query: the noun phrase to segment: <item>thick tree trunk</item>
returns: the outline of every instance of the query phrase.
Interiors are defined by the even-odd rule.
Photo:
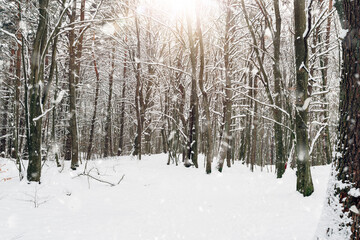
[[[197,84],[197,80],[196,73],[197,73],[196,66],[196,52],[191,23],[190,15],[187,12],[187,23],[188,35],[190,51],[190,59],[192,72],[191,77],[191,89],[190,102],[189,125],[189,129],[188,142],[187,147],[188,145],[188,150],[187,159],[192,161],[192,162],[197,169],[198,165],[198,130],[199,126],[198,107]]]
[[[308,122],[307,111],[310,98],[308,98],[308,67],[307,69],[308,61],[308,51],[307,40],[310,29],[306,29],[307,24],[306,23],[305,0],[294,1],[295,33],[295,47],[296,69],[296,147],[297,171],[297,190],[305,196],[310,196],[314,190],[312,180],[310,168],[310,161],[308,139],[308,127],[307,129]],[[311,17],[309,13],[308,19],[309,18],[308,28],[311,28]]]
[[[348,213],[353,220],[351,224],[351,228],[352,234],[351,239],[360,240],[360,231],[359,227],[360,223],[359,213],[357,209],[360,209],[360,198],[348,192],[351,188],[357,192],[360,187],[360,96],[360,86],[359,81],[360,77],[360,1],[344,0],[339,2],[337,8],[343,24],[343,28],[347,29],[347,33],[342,42],[343,62],[343,67],[340,88],[340,117],[339,128],[338,155],[336,161],[338,173],[337,178],[347,186],[341,189],[336,189],[340,196],[340,202],[344,207],[343,211]]]
[[[44,53],[47,37],[47,29],[48,13],[47,11],[49,0],[39,0],[39,22],[34,41],[30,69],[31,67],[30,84],[30,92],[29,96],[30,100],[29,109],[29,126],[30,128],[28,136],[28,143],[29,161],[27,171],[27,177],[28,181],[33,181],[40,182],[41,172],[41,142],[42,138],[41,134],[42,128],[42,118],[40,117],[42,113],[42,108],[41,103],[42,99],[40,82],[43,82],[44,74],[44,66],[42,56],[43,51]]]
[[[70,122],[69,131],[71,138],[71,169],[75,170],[79,165],[78,142],[77,124],[76,105],[76,81],[75,83],[76,75],[76,55],[74,43],[75,41],[75,29],[71,29],[69,33],[69,90],[70,106],[69,104]],[[70,23],[75,22],[76,14],[76,4],[77,0],[74,0],[72,4],[72,13],[70,19]]]

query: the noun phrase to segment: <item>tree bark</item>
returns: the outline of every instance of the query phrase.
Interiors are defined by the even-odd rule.
[[[209,174],[211,173],[211,166],[213,158],[213,137],[211,124],[210,107],[210,101],[207,93],[204,86],[204,78],[205,58],[203,38],[203,35],[201,27],[201,22],[200,17],[198,11],[196,11],[196,17],[197,31],[199,39],[200,51],[200,59],[199,82],[199,87],[201,91],[204,103],[204,108],[206,120],[206,124],[205,128],[206,128],[207,139],[206,144],[206,173]],[[200,10],[200,4],[198,0],[197,3],[197,10]]]
[[[112,93],[113,81],[115,66],[115,48],[112,49],[111,65],[111,69],[109,77],[109,90],[108,103],[106,121],[105,131],[106,133],[105,137],[104,150],[104,157],[112,156],[113,155],[112,146],[112,135],[111,112]]]
[[[231,44],[233,39],[232,34],[233,24],[234,24],[233,20],[232,5],[232,1],[228,0],[226,3],[226,20],[225,33],[224,56],[225,78],[225,89],[224,112],[224,120],[223,127],[224,131],[221,142],[220,147],[219,156],[218,171],[222,172],[224,161],[226,157],[228,167],[231,167],[231,154],[228,154],[231,149],[231,144],[232,136],[230,131],[232,108],[232,75],[231,52],[232,48]]]
[[[33,181],[40,182],[41,172],[41,144],[42,118],[40,117],[42,113],[42,104],[41,87],[39,83],[44,81],[44,66],[42,56],[42,54],[45,50],[47,35],[48,12],[47,11],[49,0],[39,0],[39,22],[34,41],[30,67],[31,71],[30,80],[30,92],[29,96],[30,100],[29,109],[29,126],[30,128],[28,138],[28,145],[29,159],[27,171],[27,177],[28,181]],[[40,118],[36,120],[39,116]]]
[[[325,132],[323,135],[323,142],[326,160],[327,164],[331,164],[332,155],[331,157],[332,149],[332,145],[330,140],[331,140],[329,125],[330,125],[329,110],[329,103],[324,106],[325,113],[324,111],[324,118],[326,119],[327,125],[325,128]],[[327,53],[323,58],[323,63],[324,67],[322,71],[323,83],[323,91],[329,90],[328,89],[328,84],[329,86],[328,79],[329,57]],[[325,41],[325,45],[327,48],[330,44],[331,21],[331,15],[329,15],[327,20],[326,31]],[[333,1],[329,0],[329,4],[328,11],[330,13],[332,9]],[[328,103],[328,99],[326,94],[324,97],[326,102]]]
[[[307,112],[309,99],[308,94],[308,50],[307,42],[309,31],[311,27],[310,4],[308,10],[308,29],[307,28],[305,6],[305,0],[298,0],[294,2],[295,33],[295,47],[296,69],[296,124],[296,148],[297,170],[297,190],[305,196],[310,196],[314,190],[312,180],[310,168],[310,161],[308,139],[308,119]]]
[[[74,28],[69,31],[69,90],[70,106],[69,104],[70,122],[69,131],[71,142],[71,169],[75,170],[79,166],[78,143],[77,125],[76,104],[76,81],[75,83],[76,77],[76,53],[74,44],[75,40],[75,30]],[[72,1],[72,11],[70,19],[70,23],[74,23],[76,18],[76,4],[77,0]]]
[[[351,230],[352,234],[351,239],[360,240],[360,235],[359,226],[360,222],[359,213],[351,209],[360,209],[360,198],[349,193],[350,189],[360,189],[360,96],[360,86],[359,81],[360,77],[360,1],[344,0],[342,1],[337,1],[337,9],[342,21],[343,28],[348,30],[342,42],[343,65],[340,88],[340,116],[339,129],[338,154],[336,160],[336,164],[338,173],[337,178],[347,186],[341,189],[334,189],[339,193],[340,201],[343,205],[343,211],[347,213],[353,220],[351,224]]]
[[[281,88],[281,84],[282,78],[280,70],[280,61],[281,39],[281,19],[279,7],[279,0],[274,0],[275,20],[275,24],[276,28],[274,34],[273,42],[274,48],[274,61],[273,68],[274,74],[275,98],[274,96],[275,105],[281,108],[282,93]],[[273,110],[274,119],[277,123],[274,124],[275,135],[276,149],[276,166],[277,178],[281,178],[285,171],[285,157],[283,139],[283,132],[281,124],[282,122],[282,114],[278,108]]]
[[[125,116],[125,100],[126,94],[127,68],[127,55],[125,51],[124,57],[123,76],[122,92],[121,99],[120,118],[120,134],[119,138],[118,155],[119,156],[123,153],[124,143],[124,134]]]
[[[142,109],[143,103],[143,94],[142,87],[143,85],[141,81],[141,61],[140,63],[141,55],[141,50],[140,29],[138,15],[137,13],[134,14],[135,20],[136,33],[137,41],[136,58],[134,59],[135,63],[136,88],[135,91],[135,106],[136,110],[137,126],[137,132],[134,143],[134,148],[133,155],[137,156],[139,160],[141,160],[142,150],[142,142],[143,120],[143,113]]]
[[[258,105],[256,101],[254,101],[254,112],[252,118],[252,124],[250,127],[251,131],[252,131],[251,135],[252,135],[251,147],[250,162],[250,168],[253,173],[254,170],[254,166],[256,162],[257,142],[258,118],[256,114],[257,114],[257,111]],[[257,96],[258,80],[258,75],[257,73],[254,77],[253,93],[253,97],[255,100]]]
[[[199,126],[198,117],[198,104],[197,85],[197,81],[196,72],[197,74],[196,65],[196,52],[191,23],[190,15],[187,12],[187,24],[188,34],[190,53],[191,71],[192,69],[191,80],[191,86],[190,105],[189,122],[188,148],[187,159],[189,160],[191,159],[195,167],[198,168],[198,130]]]
[[[86,159],[89,160],[91,159],[92,152],[92,148],[94,135],[96,118],[97,109],[99,92],[100,84],[100,78],[97,66],[94,50],[93,49],[92,54],[94,69],[96,77],[96,86],[95,93],[94,106],[94,110],[91,122],[91,127],[90,132],[89,143],[87,151],[87,155]],[[93,40],[95,41],[95,34]]]

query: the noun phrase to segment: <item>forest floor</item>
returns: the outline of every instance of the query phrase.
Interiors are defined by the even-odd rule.
[[[325,201],[326,190],[330,172],[330,166],[311,167],[315,191],[310,197],[305,198],[295,190],[296,184],[295,170],[287,169],[283,179],[276,179],[274,169],[264,168],[262,172],[259,166],[253,173],[238,161],[230,168],[225,167],[223,173],[214,172],[206,176],[203,166],[198,169],[172,165],[166,166],[167,155],[143,156],[142,160],[138,161],[131,157],[108,158],[89,162],[87,168],[91,176],[115,184],[115,187],[87,177],[77,175],[84,171],[84,164],[75,171],[70,171],[68,161],[61,173],[54,162],[47,162],[43,168],[41,184],[29,183],[25,180],[20,182],[14,162],[7,159],[0,159],[0,240],[79,240],[83,239],[90,240],[174,240],[178,239],[193,240],[309,240],[313,239]]]

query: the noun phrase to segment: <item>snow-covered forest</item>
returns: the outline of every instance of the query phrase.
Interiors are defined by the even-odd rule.
[[[0,239],[38,239],[305,239],[360,239],[360,0],[60,0],[0,0],[0,212]]]

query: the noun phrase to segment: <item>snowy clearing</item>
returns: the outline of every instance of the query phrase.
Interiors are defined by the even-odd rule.
[[[28,184],[26,180],[19,183],[15,163],[5,159],[0,159],[0,236],[1,240],[23,239],[28,240],[77,240],[81,239],[94,240],[170,239],[243,240],[308,240],[313,239],[323,207],[330,170],[330,166],[311,167],[315,191],[311,196],[305,198],[295,190],[296,176],[293,170],[287,169],[283,179],[276,179],[276,175],[265,167],[262,173],[258,167],[254,173],[237,161],[232,168],[225,168],[222,174],[215,171],[210,175],[206,175],[202,167],[198,169],[172,165],[166,166],[167,155],[146,156],[140,161],[127,157],[110,158],[89,162],[88,169],[92,169],[91,175],[116,184],[125,173],[124,178],[120,184],[113,187],[84,176],[75,177],[83,171],[84,164],[75,172],[69,170],[68,162],[61,174],[53,162],[49,162],[43,168],[41,184]]]

